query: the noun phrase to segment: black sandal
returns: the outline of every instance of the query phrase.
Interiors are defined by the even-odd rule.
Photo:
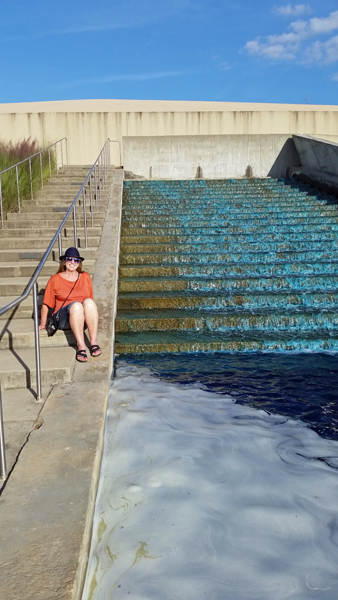
[[[79,362],[84,363],[88,361],[86,350],[77,350],[76,355],[76,360]],[[81,358],[82,356],[82,360]]]
[[[95,344],[90,347],[90,352],[92,357],[97,357],[101,355],[102,353],[102,351],[99,345]],[[97,354],[93,354],[98,351],[101,351]]]

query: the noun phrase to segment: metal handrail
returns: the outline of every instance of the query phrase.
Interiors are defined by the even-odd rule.
[[[55,160],[56,174],[58,169],[57,152],[57,145],[60,144],[61,160],[61,166],[64,167],[63,152],[63,141],[66,141],[66,159],[68,165],[68,154],[67,137],[60,138],[61,139],[36,153],[9,167],[0,172],[0,208],[1,228],[5,227],[4,226],[3,204],[2,199],[2,191],[1,178],[3,174],[15,168],[18,203],[18,211],[19,213],[21,208],[20,203],[20,195],[19,178],[18,167],[28,161],[29,165],[31,197],[33,201],[33,190],[32,167],[31,162],[34,157],[39,156],[40,158],[40,169],[41,189],[43,189],[43,178],[42,157],[42,153],[48,151],[49,174],[49,178],[52,178],[51,163],[51,149],[55,149]]]
[[[110,146],[111,140],[108,138],[66,214],[48,247],[38,265],[23,294],[11,302],[0,310],[0,316],[19,305],[22,301],[26,299],[33,289],[33,305],[35,344],[36,375],[37,399],[41,399],[42,395],[41,376],[40,350],[39,329],[39,323],[37,299],[37,280],[48,257],[51,252],[56,241],[58,239],[59,256],[62,256],[62,241],[61,232],[67,220],[71,213],[73,214],[74,234],[74,247],[78,247],[76,220],[76,204],[82,194],[84,217],[85,241],[85,246],[87,249],[87,229],[86,206],[86,196],[85,187],[89,179],[89,186],[91,213],[91,222],[93,227],[93,200],[92,179],[94,176],[95,184],[95,190],[96,212],[98,211],[97,197],[101,198],[101,194],[108,171],[110,163]],[[0,459],[4,452],[4,441],[1,435],[1,402],[1,394],[0,397]],[[4,462],[0,460],[0,478],[4,479],[6,476],[6,467]]]

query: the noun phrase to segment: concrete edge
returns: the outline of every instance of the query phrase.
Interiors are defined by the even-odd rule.
[[[288,177],[297,179],[302,182],[312,186],[324,192],[332,195],[338,197],[338,177],[324,172],[313,169],[308,169],[301,167],[290,167],[287,173]]]
[[[106,360],[102,358],[106,365],[105,381],[106,385],[106,399],[104,411],[106,415],[109,400],[110,382],[113,369],[114,357],[115,321],[117,308],[118,286],[118,276],[120,248],[123,183],[123,170],[115,170],[110,195],[106,218],[102,232],[93,282],[94,294],[99,309],[100,319],[105,319],[108,325],[107,331],[103,332],[100,326],[100,344],[105,343],[102,356],[107,356]],[[75,576],[72,600],[81,600],[87,569],[92,535],[93,521],[97,492],[99,483],[104,442],[104,437],[106,420],[104,418],[104,425],[100,432],[89,494],[86,522],[83,537],[83,542],[80,552],[78,568]],[[113,295],[108,295],[111,291],[109,277],[104,281],[100,275],[101,265],[105,265],[110,257],[108,250],[114,233],[116,233],[113,256]],[[82,365],[76,365],[73,377],[74,381],[82,375],[81,370]],[[108,310],[109,316],[103,305],[106,298],[112,298]]]

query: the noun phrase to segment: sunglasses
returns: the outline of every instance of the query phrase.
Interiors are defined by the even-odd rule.
[[[80,258],[70,257],[66,257],[66,261],[69,262],[80,263],[81,261],[81,259]]]

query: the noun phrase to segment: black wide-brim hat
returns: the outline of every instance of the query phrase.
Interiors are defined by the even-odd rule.
[[[60,261],[62,261],[66,259],[68,257],[77,258],[81,260],[82,262],[84,259],[84,258],[80,256],[78,251],[77,248],[73,247],[71,247],[67,249],[64,255],[60,256]]]

